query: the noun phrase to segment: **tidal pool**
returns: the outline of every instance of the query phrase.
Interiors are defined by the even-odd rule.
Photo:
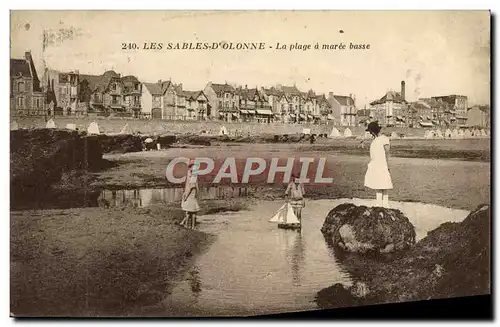
[[[352,281],[349,274],[336,259],[332,250],[327,246],[320,230],[327,213],[333,208],[341,203],[350,202],[359,205],[374,205],[372,200],[355,199],[309,200],[303,212],[303,225],[302,232],[278,229],[276,225],[268,221],[283,203],[279,201],[262,201],[245,211],[203,216],[199,217],[199,230],[217,235],[217,239],[208,250],[197,258],[194,265],[179,282],[177,282],[162,303],[157,315],[170,316],[254,315],[318,309],[315,300],[316,292],[335,283],[343,283],[349,285]],[[448,221],[462,221],[469,212],[427,204],[415,203],[391,202],[392,207],[403,211],[415,226],[418,240],[424,237],[427,232]]]

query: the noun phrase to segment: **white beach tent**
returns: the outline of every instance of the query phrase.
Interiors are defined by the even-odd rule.
[[[350,129],[348,128],[347,127],[344,131],[343,135],[345,136],[343,137],[352,137],[352,133]]]
[[[450,129],[446,129],[445,134],[445,138],[451,138],[452,136],[452,131]]]
[[[222,126],[219,131],[219,135],[228,135],[228,132],[226,127],[224,126]]]
[[[443,138],[443,133],[442,135],[441,129],[440,131],[439,129],[434,132],[436,138]]]
[[[120,134],[133,134],[132,130],[129,125],[128,123],[121,129]]]
[[[76,130],[76,124],[72,123],[68,123],[67,125],[66,123],[66,129],[72,130]]]
[[[390,139],[391,137],[391,139],[395,139],[399,138],[399,135],[394,131],[392,132],[391,133]]]
[[[331,132],[329,136],[331,138],[336,138],[341,136],[340,132],[339,131],[336,127],[333,127]]]
[[[308,135],[312,134],[311,133],[311,129],[309,128],[303,128],[303,129],[302,133]]]
[[[56,128],[56,125],[53,119],[51,118],[46,124],[46,128]]]
[[[457,129],[456,128],[452,130],[451,137],[455,139],[459,137],[459,133]]]
[[[464,132],[464,137],[467,138],[472,138],[472,134],[470,129],[466,129]]]
[[[462,129],[460,129],[458,133],[458,137],[461,138],[465,138],[465,131]]]
[[[430,130],[427,130],[425,133],[424,138],[427,139],[433,139],[434,137],[434,132]]]
[[[12,121],[10,124],[10,130],[18,130],[19,128],[18,123],[16,121]]]
[[[97,122],[94,121],[89,124],[87,131],[88,134],[100,134],[99,127],[97,123]]]
[[[482,130],[481,128],[480,135],[484,137],[487,136],[486,132],[483,128]]]

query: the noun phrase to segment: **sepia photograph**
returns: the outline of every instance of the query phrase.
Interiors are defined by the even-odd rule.
[[[491,301],[491,170],[492,123],[491,118],[491,12],[487,10],[396,11],[270,10],[223,11],[127,10],[10,10],[10,318],[37,317],[255,317],[346,309],[467,298]]]

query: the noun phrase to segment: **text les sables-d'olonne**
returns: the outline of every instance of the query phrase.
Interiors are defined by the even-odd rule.
[[[171,42],[167,43],[159,42],[121,42],[121,50],[163,50],[167,51],[174,50],[254,50],[258,51],[267,50],[290,51],[331,50],[371,50],[371,45],[367,43],[355,43],[351,42],[345,43],[344,42],[328,44],[320,43],[316,42],[311,44],[298,42],[289,44],[277,42],[273,45],[266,44],[265,42],[221,42]]]

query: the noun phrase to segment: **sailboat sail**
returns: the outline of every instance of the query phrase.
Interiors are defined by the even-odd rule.
[[[294,212],[292,207],[289,203],[285,203],[277,212],[269,221],[269,222],[273,222],[289,224],[299,224],[300,222]]]
[[[300,224],[300,222],[295,214],[291,205],[289,203],[288,205],[286,221],[285,223],[290,224]]]
[[[286,211],[287,204],[285,203],[276,213],[269,221],[270,222],[276,222],[280,223],[285,222],[287,210]]]

